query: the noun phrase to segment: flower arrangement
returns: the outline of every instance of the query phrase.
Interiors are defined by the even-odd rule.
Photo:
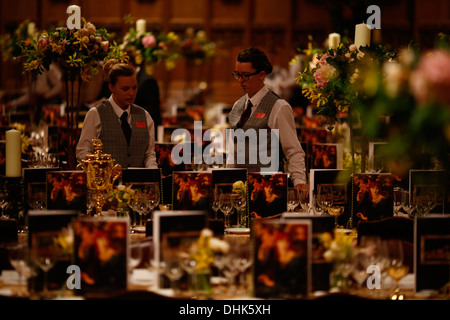
[[[192,257],[196,262],[196,271],[209,270],[214,260],[216,254],[224,254],[228,253],[229,249],[229,245],[226,241],[216,238],[211,230],[205,227],[201,232],[199,237],[194,246],[193,251]]]
[[[450,39],[444,34],[439,34],[435,47],[423,51],[417,46],[411,45],[406,48],[401,48],[396,58],[388,60],[383,63],[366,70],[362,74],[366,81],[372,83],[373,87],[365,91],[365,96],[371,100],[370,105],[361,99],[356,99],[355,104],[360,112],[361,120],[364,124],[364,134],[373,140],[382,137],[388,141],[384,153],[391,166],[394,173],[400,176],[405,176],[411,167],[425,167],[431,169],[441,169],[450,166],[448,151],[450,147],[450,45]],[[385,125],[382,119],[389,116],[389,126]]]
[[[235,182],[234,182],[232,186],[232,193],[243,197],[246,198],[247,190],[247,182],[244,183],[244,182],[240,180]]]
[[[32,42],[38,35],[38,33],[34,27],[34,23],[33,23],[28,19],[20,23],[19,25],[12,34],[6,34],[0,36],[0,43],[1,53],[3,61],[13,60],[21,55],[23,50],[23,46],[29,46]]]
[[[347,41],[342,43],[335,49],[328,49],[324,50],[316,56],[311,63],[309,68],[299,75],[296,82],[302,87],[302,91],[319,109],[318,114],[324,116],[329,124],[333,124],[337,118],[338,113],[347,113],[349,108],[361,90],[370,84],[366,83],[361,83],[361,79],[357,80],[360,76],[360,71],[367,68],[367,65],[379,64],[395,56],[392,52],[387,51],[385,47],[379,44],[371,47],[361,47],[359,51],[355,45]]]
[[[347,234],[343,232],[335,231],[334,238],[330,233],[326,232],[319,235],[319,241],[323,246],[325,250],[324,255],[324,259],[328,262],[340,262],[347,261],[355,255],[356,251],[356,241],[355,236],[351,234]]]
[[[120,46],[122,50],[126,50],[129,54],[133,55],[135,61],[137,65],[143,64],[148,66],[152,66],[164,61],[166,68],[169,70],[175,68],[175,62],[179,59],[179,55],[177,49],[179,38],[175,33],[171,32],[166,34],[162,33],[156,35],[152,32],[139,33],[138,31],[131,27],[127,33],[126,33]]]
[[[208,40],[205,31],[201,30],[195,32],[193,28],[188,28],[185,30],[185,34],[181,41],[180,46],[180,52],[181,56],[197,65],[201,65],[204,61],[216,56],[218,52],[217,43]]]
[[[115,187],[110,195],[109,194],[108,201],[111,203],[117,203],[117,207],[120,208],[126,208],[131,200],[135,193],[131,186],[132,185],[127,186],[120,184]]]
[[[79,29],[69,29],[66,27],[59,27],[42,32],[36,39],[29,42],[21,43],[23,53],[21,56],[24,60],[24,70],[33,73],[41,73],[45,70],[48,70],[51,63],[58,63],[65,72],[65,76],[75,81],[79,76],[84,81],[89,81],[92,75],[97,73],[102,62],[114,58],[120,61],[127,61],[128,57],[115,43],[112,46],[109,41],[110,36],[104,28],[97,29],[94,24],[88,22],[83,18],[83,28]]]

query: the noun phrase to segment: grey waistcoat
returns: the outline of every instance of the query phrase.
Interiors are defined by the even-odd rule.
[[[132,105],[130,110],[131,116],[131,123],[132,133],[129,147],[122,130],[120,122],[112,106],[107,99],[102,104],[97,107],[101,123],[101,129],[100,138],[103,144],[103,152],[111,155],[114,160],[124,168],[131,167],[145,167],[145,153],[149,143],[148,125],[146,121],[145,110],[138,106]]]
[[[234,164],[229,164],[228,167],[248,168],[248,172],[260,172],[262,168],[271,166],[268,164],[262,164],[260,161],[260,156],[259,143],[261,136],[261,129],[267,133],[267,150],[276,150],[271,146],[270,133],[270,129],[268,126],[268,118],[276,101],[281,98],[272,91],[269,91],[262,99],[261,101],[242,128],[245,132],[250,128],[255,129],[258,145],[250,147],[248,139],[246,139],[245,148],[245,164],[241,164],[237,163],[238,150],[235,142],[234,145]],[[246,101],[246,96],[242,96],[237,102],[235,106],[231,111],[228,116],[231,129],[236,129],[236,126],[244,110]],[[278,141],[279,157],[279,162],[278,171],[283,171],[284,165],[284,155],[282,151],[280,143]],[[258,155],[256,164],[250,164],[250,154],[251,150],[257,150]]]

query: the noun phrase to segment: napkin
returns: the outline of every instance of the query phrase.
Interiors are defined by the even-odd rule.
[[[23,277],[21,278],[18,272],[14,270],[3,270],[1,276],[1,281],[6,285],[25,285],[26,283],[26,279]]]

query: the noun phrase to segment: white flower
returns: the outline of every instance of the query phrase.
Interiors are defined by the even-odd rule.
[[[126,186],[121,184],[120,183],[117,187],[117,190],[120,191],[125,191],[126,190]]]
[[[229,244],[225,241],[215,238],[211,238],[209,241],[209,245],[212,250],[215,251],[219,252],[226,253],[229,251]]]
[[[204,228],[201,232],[200,236],[202,237],[206,237],[210,238],[213,237],[213,232],[212,230],[208,228]]]

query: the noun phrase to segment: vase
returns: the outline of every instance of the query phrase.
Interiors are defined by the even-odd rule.
[[[194,289],[195,295],[198,300],[205,300],[210,299],[212,298],[211,279],[211,270],[207,269],[201,269],[203,270],[198,270],[195,272],[195,276]]]
[[[129,214],[130,209],[129,209],[128,205],[124,206],[119,205],[119,207],[117,209],[117,217],[127,217],[131,216]]]
[[[349,292],[350,283],[351,265],[350,261],[344,260],[342,261],[335,261],[333,264],[332,269],[330,273],[330,292]]]

